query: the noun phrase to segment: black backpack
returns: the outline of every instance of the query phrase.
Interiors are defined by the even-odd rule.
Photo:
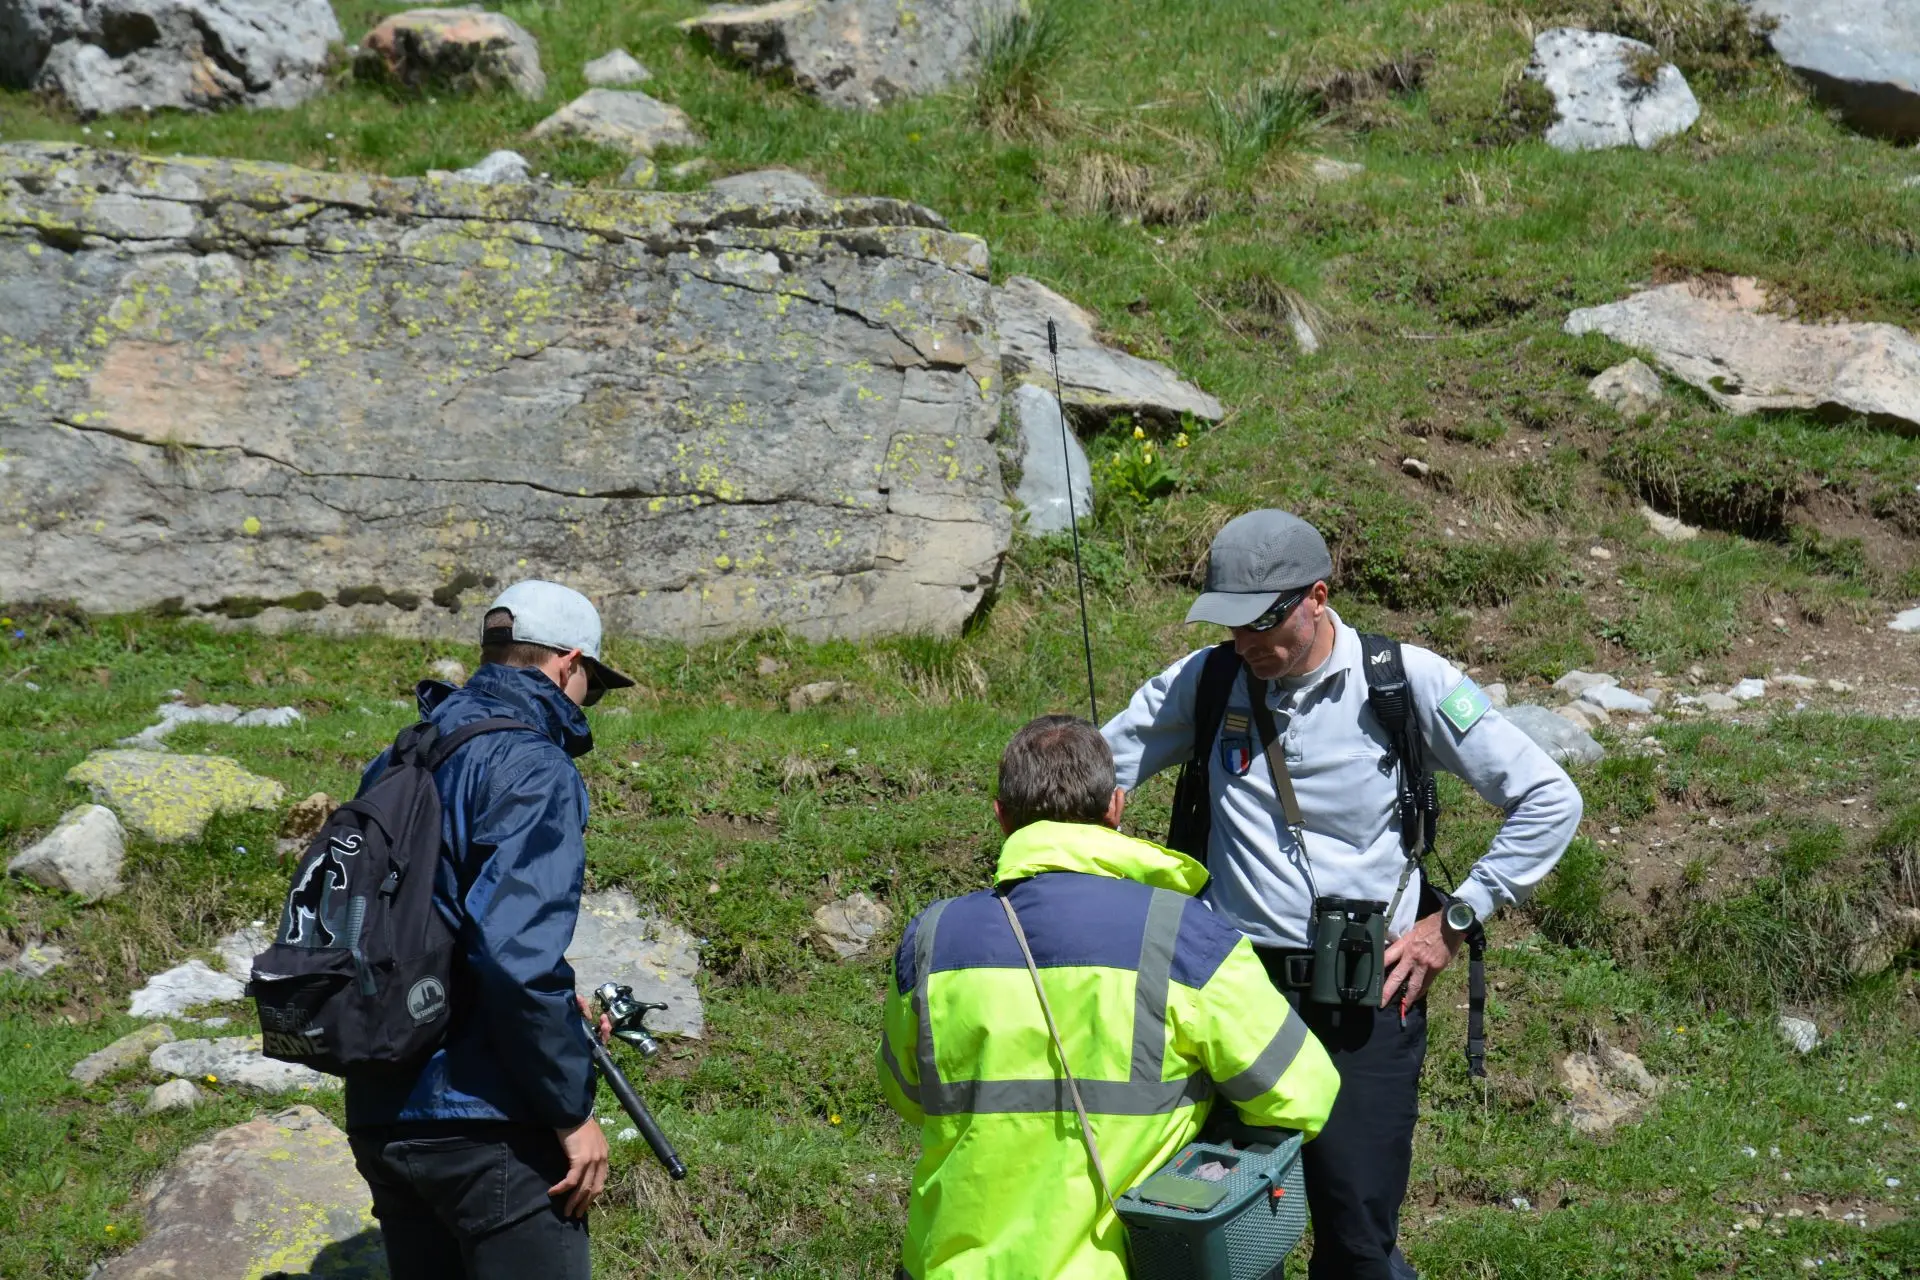
[[[454,933],[433,903],[435,872],[442,852],[442,807],[433,772],[467,741],[480,734],[533,728],[515,719],[495,718],[464,725],[442,737],[436,724],[422,720],[401,733],[389,751],[385,768],[362,795],[334,810],[297,865],[274,944],[255,959],[247,992],[256,1001],[265,1055],[337,1075],[414,1067],[440,1046],[450,1025]]]

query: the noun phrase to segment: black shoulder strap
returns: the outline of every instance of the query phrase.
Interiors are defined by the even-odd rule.
[[[1388,735],[1396,759],[1403,844],[1408,857],[1417,861],[1434,846],[1439,808],[1437,788],[1426,761],[1415,701],[1406,675],[1401,645],[1397,640],[1376,634],[1360,633],[1370,707]]]
[[[493,717],[463,725],[442,736],[437,734],[421,743],[422,761],[430,771],[438,769],[462,746],[475,737],[493,732],[514,731],[539,732],[534,727],[522,721],[505,717]]]
[[[1190,760],[1204,763],[1219,731],[1241,662],[1231,640],[1215,645],[1205,657],[1197,694],[1194,721],[1194,737]]]

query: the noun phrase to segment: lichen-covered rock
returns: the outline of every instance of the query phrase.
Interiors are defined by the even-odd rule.
[[[181,755],[145,750],[96,751],[67,772],[67,781],[86,785],[97,802],[111,808],[125,824],[163,844],[197,839],[210,818],[219,812],[274,808],[285,793],[280,783],[253,775],[233,760],[219,756]],[[6,428],[0,424],[0,439],[6,436]]]
[[[69,1078],[85,1086],[90,1086],[114,1072],[146,1061],[155,1049],[174,1040],[174,1032],[165,1023],[152,1023],[127,1034],[82,1059],[69,1071]]]
[[[1754,15],[1775,22],[1769,41],[1781,60],[1806,79],[1819,99],[1836,107],[1849,124],[1863,132],[1907,143],[1920,137],[1920,11],[1911,0],[1748,0]]]
[[[124,833],[112,810],[99,805],[82,805],[67,812],[49,834],[12,859],[7,871],[49,888],[76,894],[90,902],[117,895],[124,888],[119,876],[125,858]]]
[[[210,1039],[179,1040],[157,1047],[149,1056],[149,1066],[163,1074],[214,1084],[223,1084],[264,1094],[297,1090],[340,1088],[340,1081],[303,1065],[265,1058],[258,1035]]]
[[[60,97],[80,117],[144,108],[213,109],[236,105],[282,107],[293,105],[322,90],[329,46],[342,36],[329,0],[0,0],[0,86],[36,89]]]
[[[1700,115],[1699,105],[1680,70],[1670,63],[1661,63],[1652,46],[1621,36],[1572,28],[1556,28],[1539,33],[1525,75],[1543,84],[1554,97],[1558,117],[1544,135],[1549,145],[1566,152],[1633,146],[1644,149],[1691,127]]]
[[[1910,433],[1920,432],[1920,339],[1901,327],[1885,323],[1803,324],[1772,308],[1765,285],[1750,277],[1680,282],[1639,292],[1621,301],[1571,312],[1563,328],[1570,334],[1598,333],[1648,354],[1658,365],[1704,392],[1715,403],[1736,414],[1797,409],[1830,416],[1860,415]]]
[[[634,154],[648,155],[665,146],[694,147],[703,141],[682,109],[659,101],[640,91],[595,88],[586,92],[537,125],[530,134],[535,138],[574,138]]]
[[[696,1038],[704,1035],[704,1011],[694,979],[699,967],[698,942],[689,932],[665,919],[641,910],[629,892],[618,889],[583,895],[574,936],[565,958],[575,971],[576,989],[586,994],[607,981],[632,986],[638,1000],[668,1004],[667,1010],[648,1016],[650,1029]]]
[[[852,198],[757,211],[718,196],[391,180],[225,160],[151,160],[56,145],[0,143],[0,495],[0,600],[64,600],[109,613],[158,605],[224,621],[471,638],[494,585],[533,574],[563,579],[594,597],[612,630],[683,639],[781,626],[810,637],[957,631],[994,582],[1012,529],[992,445],[1001,391],[984,244],[903,201]]]
[[[1665,396],[1659,375],[1637,358],[1631,358],[1605,370],[1590,381],[1588,389],[1590,395],[1612,407],[1623,416],[1634,417],[1650,412]]]
[[[346,1135],[312,1107],[297,1106],[223,1131],[187,1150],[145,1193],[143,1238],[128,1252],[108,1260],[98,1274],[101,1280],[147,1280],[295,1275],[328,1280],[386,1280],[388,1270],[367,1187],[356,1171]]]
[[[994,303],[1000,329],[1004,375],[1012,382],[1030,382],[1052,391],[1054,373],[1047,340],[1047,320],[1054,319],[1058,336],[1060,396],[1077,415],[1102,420],[1122,413],[1176,424],[1184,414],[1206,421],[1218,421],[1225,413],[1219,401],[1179,377],[1164,365],[1102,345],[1095,335],[1095,318],[1081,307],[1029,277],[1012,277],[994,291]]]
[[[759,5],[715,4],[705,13],[679,25],[704,37],[712,46],[748,64],[756,73],[788,79],[799,89],[838,107],[873,108],[907,97],[936,92],[972,74],[978,63],[978,36],[985,24],[1023,4],[1023,0],[779,0]]]
[[[536,101],[545,95],[546,82],[535,37],[506,16],[475,8],[424,8],[398,13],[383,20],[364,37],[355,57],[355,72],[363,77],[421,91],[430,87],[457,94],[508,89],[525,100]]]
[[[194,1110],[201,1098],[201,1092],[193,1082],[182,1078],[177,1078],[158,1085],[151,1091],[143,1108],[143,1114],[152,1115],[179,1110]]]

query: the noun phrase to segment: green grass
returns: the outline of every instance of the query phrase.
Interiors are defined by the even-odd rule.
[[[684,189],[720,172],[790,164],[841,193],[909,197],[990,242],[996,277],[1031,273],[1095,310],[1109,341],[1176,366],[1229,406],[1228,421],[1191,434],[1152,501],[1109,483],[1084,534],[1101,707],[1202,639],[1179,624],[1210,534],[1249,504],[1288,504],[1329,531],[1344,618],[1427,641],[1523,694],[1572,667],[1749,674],[1910,604],[1920,589],[1920,439],[1801,415],[1734,420],[1674,387],[1664,414],[1629,422],[1587,398],[1585,382],[1626,353],[1558,330],[1567,311],[1695,272],[1752,273],[1776,284],[1802,313],[1914,324],[1920,301],[1911,153],[1845,132],[1746,33],[1733,0],[1052,1],[993,38],[983,84],[876,113],[840,113],[753,78],[678,33],[695,0],[504,5],[542,41],[547,100],[398,94],[340,76],[329,93],[290,111],[72,121],[23,93],[0,93],[0,136],[247,157],[398,176],[460,166],[512,146],[557,181],[611,185],[626,158],[524,134],[581,90],[586,59],[625,46],[655,72],[647,90],[686,109],[708,138],[709,172],[662,183]],[[1914,1120],[1920,1097],[1914,957],[1863,980],[1836,961],[1866,907],[1920,900],[1912,724],[1814,711],[1747,726],[1667,723],[1656,758],[1611,738],[1608,764],[1582,773],[1588,824],[1534,905],[1497,928],[1491,1081],[1472,1088],[1459,1068],[1461,977],[1442,980],[1407,1223],[1408,1253],[1431,1275],[1747,1275],[1895,1276],[1916,1255]],[[671,1048],[643,1086],[696,1171],[674,1186],[625,1146],[595,1242],[601,1274],[887,1276],[903,1221],[912,1138],[880,1108],[869,1062],[887,959],[825,963],[803,941],[814,905],[860,888],[906,913],[985,879],[995,846],[986,793],[999,745],[1029,715],[1080,706],[1074,577],[1064,538],[1016,541],[994,606],[964,637],[813,646],[773,633],[697,647],[621,645],[645,691],[595,715],[589,881],[624,886],[705,938],[708,1041]],[[92,908],[9,881],[0,885],[0,931],[10,945],[54,938],[74,957],[48,980],[0,979],[0,1276],[76,1276],[139,1230],[138,1185],[187,1144],[263,1105],[237,1096],[163,1123],[116,1111],[148,1083],[136,1072],[84,1092],[64,1079],[70,1062],[127,1029],[126,993],[274,904],[284,873],[268,853],[278,814],[220,820],[196,846],[132,845],[130,893]],[[359,766],[409,715],[395,703],[448,643],[229,635],[156,617],[86,620],[17,608],[0,662],[0,848],[24,846],[80,797],[62,776],[86,752],[141,729],[169,690],[250,705],[299,704],[309,719],[289,731],[182,728],[173,745],[232,753],[300,795],[350,790]],[[1537,141],[1538,105],[1519,81],[1531,31],[1571,14],[1648,41],[1682,65],[1703,103],[1701,124],[1653,151],[1562,156]],[[1577,1137],[1555,1118],[1554,1059],[1601,1036],[1639,1052],[1672,1086],[1647,1120],[1604,1141]],[[1456,870],[1490,839],[1498,817],[1451,784],[1441,852]],[[1813,1011],[1834,1034],[1811,1058],[1786,1053],[1770,1028],[1781,1001]],[[1707,528],[1694,543],[1663,543],[1634,514],[1642,501]],[[849,699],[789,715],[785,692],[819,678],[849,681]],[[1656,839],[1676,857],[1658,903],[1636,891]],[[349,40],[404,3],[340,0]],[[1314,151],[1366,166],[1342,183],[1311,178]],[[1164,781],[1132,811],[1145,832],[1165,822]],[[1311,314],[1324,349],[1303,354],[1288,322]],[[1129,466],[1124,427],[1092,443]],[[1781,614],[1792,640],[1751,646]],[[1836,1220],[1859,1203],[1871,1229]]]

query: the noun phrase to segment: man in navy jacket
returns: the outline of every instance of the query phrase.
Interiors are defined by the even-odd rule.
[[[427,681],[418,689],[421,713],[445,731],[492,716],[516,719],[534,731],[485,733],[459,748],[435,774],[444,812],[443,853],[437,872],[435,903],[458,932],[454,1021],[445,1044],[420,1068],[394,1077],[349,1077],[346,1096],[349,1139],[382,1226],[392,1280],[589,1277],[586,1211],[606,1181],[608,1144],[592,1113],[596,1089],[589,1044],[566,955],[576,924],[585,866],[586,789],[573,760],[592,748],[584,710],[608,690],[634,683],[600,661],[600,617],[585,596],[554,583],[526,580],[504,591],[485,616],[480,667],[462,689]],[[362,788],[385,767],[385,755],[370,764]]]

